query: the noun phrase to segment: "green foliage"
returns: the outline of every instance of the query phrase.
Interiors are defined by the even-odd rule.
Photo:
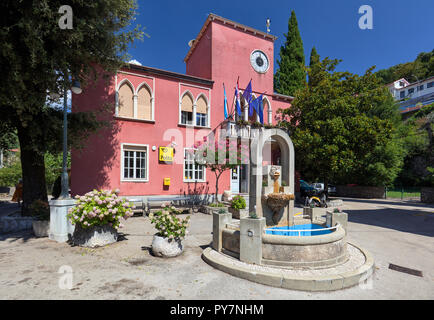
[[[404,121],[402,142],[406,152],[406,156],[404,160],[404,166],[398,177],[394,183],[397,186],[431,186],[430,173],[428,168],[434,166],[433,142],[434,120],[434,103],[423,107],[410,117]]]
[[[209,206],[212,207],[223,207],[226,206],[222,203],[210,203]]]
[[[379,70],[376,74],[383,84],[388,84],[400,79],[404,78],[411,83],[427,78],[434,75],[434,50],[430,52],[425,52],[419,53],[417,57],[414,61],[396,65],[386,69]]]
[[[253,219],[258,219],[259,218],[256,213],[257,212],[253,212],[253,211],[249,213],[249,217]]]
[[[63,159],[63,155],[62,153],[54,154],[50,153],[46,153],[45,156],[45,171],[46,183],[48,191],[50,192],[56,179],[61,175],[62,171]],[[68,152],[67,164],[67,168],[70,168],[71,164],[70,152],[69,154]]]
[[[32,213],[32,217],[40,221],[45,221],[50,219],[50,208],[48,202],[44,201],[38,199],[34,201],[30,207]]]
[[[284,44],[280,49],[280,59],[277,60],[278,68],[274,76],[274,90],[278,93],[291,96],[294,96],[299,89],[303,88],[306,82],[306,73],[304,68],[305,62],[303,43],[299,32],[297,19],[294,11],[292,11],[288,24],[288,33],[285,34],[286,40]]]
[[[131,209],[135,206],[130,206],[125,199],[122,199],[117,196],[119,190],[113,191],[94,190],[87,193],[83,196],[76,196],[77,201],[75,207],[69,209],[67,216],[72,224],[79,224],[84,228],[95,226],[107,225],[111,226],[117,230],[119,228],[124,226],[120,223],[121,219],[127,219],[133,215],[133,211]]]
[[[98,78],[109,79],[128,59],[127,48],[136,39],[141,39],[143,34],[140,27],[128,27],[134,21],[136,5],[135,0],[98,0],[92,1],[72,0],[67,3],[73,10],[73,29],[61,29],[58,22],[61,17],[57,10],[65,3],[55,0],[39,0],[37,1],[0,1],[0,11],[6,13],[0,21],[0,63],[2,74],[0,81],[0,124],[9,128],[18,135],[20,143],[22,166],[24,174],[23,179],[26,186],[23,191],[24,213],[33,201],[37,199],[46,200],[43,159],[46,151],[57,152],[61,146],[62,111],[48,105],[55,101],[47,93],[55,93],[63,96],[64,88],[70,88],[73,80],[78,79],[84,89]],[[69,136],[73,145],[78,141],[73,138],[82,139],[99,126],[96,122],[95,113],[71,114],[71,128],[78,127],[74,133]]]
[[[224,214],[227,213],[227,210],[223,209],[219,209],[218,213],[220,214]]]
[[[316,79],[313,83],[299,91],[293,102],[292,107],[281,111],[282,117],[281,124],[287,126],[292,132],[292,138],[296,151],[296,166],[305,179],[315,180],[319,179],[325,182],[332,181],[336,183],[356,183],[364,185],[382,185],[389,184],[394,180],[402,165],[403,153],[397,130],[398,109],[391,98],[388,91],[372,73],[372,67],[362,76],[355,75],[348,72],[336,72],[335,68],[339,61],[326,58],[308,69],[309,79]]]
[[[231,208],[238,209],[238,210],[247,208],[246,207],[246,203],[245,199],[241,196],[238,195],[234,197],[233,198],[231,202]]]
[[[151,223],[155,224],[155,228],[159,231],[158,235],[169,239],[169,241],[174,240],[183,239],[186,235],[190,217],[188,216],[184,219],[179,218],[172,212],[166,208],[163,209],[152,214],[152,212],[149,216],[151,220]]]
[[[21,163],[17,160],[18,161],[14,161],[11,165],[6,167],[0,168],[0,186],[5,186],[10,187],[15,186],[22,177]]]

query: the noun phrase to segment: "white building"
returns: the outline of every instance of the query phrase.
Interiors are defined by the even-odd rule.
[[[405,113],[420,109],[422,106],[434,103],[434,76],[433,76],[426,79],[412,83],[411,84],[404,78],[397,80],[392,83],[387,85],[389,89],[395,100],[399,101],[401,113]]]

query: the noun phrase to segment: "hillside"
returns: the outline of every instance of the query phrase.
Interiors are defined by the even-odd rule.
[[[376,74],[381,80],[384,84],[388,84],[398,79],[403,78],[407,80],[411,83],[427,78],[434,75],[434,49],[430,52],[425,52],[419,53],[417,57],[414,61],[396,65],[386,69],[379,70]]]

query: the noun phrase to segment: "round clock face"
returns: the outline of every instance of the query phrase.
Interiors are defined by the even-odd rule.
[[[269,66],[269,62],[267,57],[264,52],[263,52],[259,50],[255,50],[251,53],[250,60],[251,64],[255,71],[259,72],[260,73],[264,73],[268,70]]]

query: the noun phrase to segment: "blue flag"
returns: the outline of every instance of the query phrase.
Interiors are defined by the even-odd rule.
[[[259,117],[261,125],[262,124],[264,124],[263,113],[263,98],[262,94],[258,97],[257,101],[258,99],[258,105],[257,110]]]
[[[239,92],[239,85],[238,80],[237,78],[237,83],[235,91],[235,96],[236,100],[235,105],[236,103],[236,109],[239,116],[242,117],[242,113],[240,105]]]
[[[246,101],[249,106],[249,116],[252,116],[253,114],[253,109],[251,105],[250,106],[251,100],[252,89],[251,82],[253,80],[250,80],[249,83],[246,88],[243,94],[243,98],[244,97]]]
[[[224,119],[227,119],[228,117],[227,99],[225,89],[224,83],[223,82],[224,94]]]

